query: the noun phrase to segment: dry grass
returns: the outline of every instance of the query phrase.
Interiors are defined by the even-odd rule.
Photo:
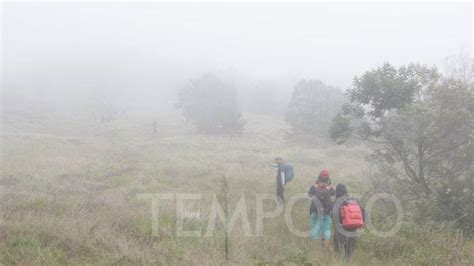
[[[265,220],[263,237],[246,237],[241,226],[237,226],[230,236],[230,249],[229,260],[225,261],[223,247],[224,235],[221,226],[211,237],[189,238],[176,236],[176,217],[172,202],[160,212],[160,229],[156,237],[151,232],[150,202],[136,198],[141,193],[202,193],[201,219],[186,223],[187,228],[201,228],[205,234],[208,210],[212,194],[219,194],[219,182],[224,174],[228,179],[230,189],[229,196],[231,211],[240,198],[244,194],[253,231],[255,230],[255,193],[274,193],[274,169],[266,165],[273,156],[280,155],[290,159],[295,166],[297,178],[288,186],[287,196],[305,192],[321,168],[329,168],[335,183],[344,182],[356,193],[363,194],[366,181],[363,177],[367,167],[364,161],[366,150],[362,147],[335,146],[324,142],[309,147],[288,143],[285,138],[288,129],[284,123],[264,117],[248,117],[248,129],[241,138],[213,137],[193,135],[176,121],[161,121],[159,134],[153,136],[150,122],[138,120],[128,120],[105,126],[98,126],[90,121],[65,121],[43,120],[33,123],[5,119],[2,138],[2,171],[0,181],[1,202],[0,210],[0,263],[26,265],[35,264],[140,264],[181,265],[250,264],[269,265],[286,264],[347,265],[330,251],[323,251],[318,242],[292,235],[281,217]],[[429,232],[422,241],[431,240],[429,247],[420,243],[422,234],[415,230],[407,230],[390,239],[379,239],[365,233],[360,240],[360,246],[349,263],[357,265],[378,265],[382,264],[405,265],[461,263],[472,263],[473,243],[464,239],[462,255],[459,251],[459,240],[453,235]],[[301,200],[296,204],[293,214],[295,225],[302,230],[308,228],[308,202]],[[441,237],[448,240],[436,243]],[[447,252],[435,251],[443,247]]]

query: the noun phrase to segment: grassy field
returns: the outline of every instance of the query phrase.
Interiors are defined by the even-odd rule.
[[[322,140],[308,145],[296,144],[286,137],[288,129],[284,122],[261,116],[247,116],[247,128],[242,137],[236,138],[193,135],[191,130],[176,120],[160,119],[158,134],[152,134],[151,119],[128,118],[105,125],[83,119],[72,120],[37,116],[26,119],[5,115],[2,120],[2,170],[0,182],[0,262],[4,264],[32,265],[39,264],[117,264],[198,265],[235,264],[284,265],[288,264],[343,265],[348,264],[333,254],[332,250],[324,251],[319,242],[291,234],[282,216],[265,219],[263,236],[246,236],[240,221],[228,237],[228,257],[225,256],[225,233],[221,224],[209,237],[181,237],[176,234],[175,201],[170,201],[161,208],[158,233],[152,230],[151,202],[139,198],[144,193],[199,193],[202,197],[200,203],[188,208],[201,211],[198,219],[185,220],[185,229],[199,229],[205,235],[210,204],[214,194],[222,198],[223,177],[227,179],[229,191],[226,193],[231,213],[242,196],[246,202],[252,235],[255,231],[256,193],[275,193],[275,169],[267,165],[275,155],[282,155],[295,165],[296,179],[287,186],[286,197],[306,192],[321,169],[328,168],[334,183],[345,183],[350,192],[363,198],[370,184],[366,176],[370,168],[364,160],[368,150],[361,146],[337,146]],[[474,263],[474,242],[457,240],[455,232],[414,225],[406,222],[399,233],[389,238],[381,238],[365,231],[359,239],[359,247],[349,263],[359,265],[454,265]],[[309,226],[308,199],[298,200],[291,214],[296,228],[306,231]],[[271,202],[265,208],[272,209]]]

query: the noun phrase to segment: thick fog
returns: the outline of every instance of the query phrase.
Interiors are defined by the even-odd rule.
[[[173,109],[177,90],[198,76],[211,72],[234,84],[242,99],[266,82],[275,88],[275,93],[289,94],[297,81],[304,78],[320,80],[330,85],[346,89],[354,77],[387,61],[395,65],[407,64],[412,61],[441,66],[444,58],[465,49],[470,53],[472,34],[472,9],[469,3],[392,4],[360,3],[345,4],[339,3],[286,3],[268,4],[238,3],[173,4],[161,3],[2,3],[2,85],[3,111],[42,103],[51,109],[82,107],[94,102],[114,102],[130,109],[155,112]]]

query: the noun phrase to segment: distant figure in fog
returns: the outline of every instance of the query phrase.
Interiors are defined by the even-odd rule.
[[[331,185],[331,181],[327,170],[322,170],[319,175],[315,182],[315,184],[311,186],[308,192],[308,196],[312,199],[310,209],[312,233],[312,239],[317,241],[320,237],[321,232],[322,234],[322,243],[325,248],[329,247],[329,243],[331,234],[331,218],[330,213],[332,209],[332,202],[331,197],[335,195],[335,191]]]
[[[333,218],[335,230],[334,239],[334,247],[335,251],[341,254],[346,258],[350,258],[355,248],[356,244],[357,234],[356,230],[364,226],[365,224],[365,212],[358,201],[349,196],[346,187],[342,184],[338,184],[336,187],[336,201],[333,208]]]
[[[158,118],[154,118],[153,121],[153,133],[156,134],[157,132]]]

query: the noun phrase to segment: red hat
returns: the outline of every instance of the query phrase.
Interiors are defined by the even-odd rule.
[[[329,177],[329,172],[327,170],[323,170],[320,172],[320,176],[323,177]]]

